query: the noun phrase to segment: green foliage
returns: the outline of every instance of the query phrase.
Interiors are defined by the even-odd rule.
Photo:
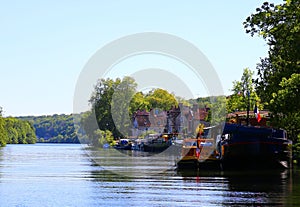
[[[266,2],[259,8],[256,9],[257,13],[248,17],[244,23],[245,28],[247,33],[250,33],[252,36],[256,34],[263,37],[267,41],[269,48],[268,57],[261,59],[261,63],[257,65],[258,73],[258,78],[256,81],[256,86],[258,94],[267,106],[270,103],[269,107],[272,113],[272,124],[273,126],[287,129],[289,137],[293,140],[295,146],[298,146],[299,141],[300,117],[299,86],[300,64],[300,0],[288,0],[282,4],[276,5]],[[297,151],[293,154],[300,154]]]
[[[143,110],[149,111],[150,109],[150,104],[148,100],[146,100],[144,94],[142,92],[138,92],[134,94],[130,103],[130,113],[131,115],[135,112],[140,109],[145,109]]]
[[[164,110],[168,110],[178,105],[174,95],[169,93],[165,90],[161,89],[155,89],[145,94],[136,91],[137,85],[132,77],[125,77],[122,79],[118,78],[115,80],[109,79],[100,79],[97,84],[90,100],[92,106],[92,110],[95,114],[98,126],[94,126],[93,122],[94,120],[92,112],[87,112],[82,118],[81,122],[88,137],[94,137],[94,131],[98,129],[102,131],[108,130],[112,132],[115,138],[120,138],[128,136],[132,125],[132,115],[139,109],[148,111],[151,109],[158,108]]]
[[[207,120],[212,125],[216,125],[225,122],[226,118],[226,97],[224,96],[218,96],[216,97],[210,97],[212,98],[212,102]]]
[[[4,146],[7,144],[32,144],[36,142],[36,138],[34,129],[30,123],[26,121],[19,120],[15,118],[10,117],[6,118],[0,117],[0,146]]]
[[[190,100],[187,100],[181,97],[177,96],[176,97],[177,103],[180,103],[184,106],[189,107],[193,104],[188,101]],[[204,105],[203,107],[205,107]]]
[[[136,92],[136,89],[137,85],[132,77],[124,77],[114,90],[114,91],[111,104],[111,112],[113,120],[115,126],[122,135],[127,136],[130,130],[130,128],[132,124],[131,119],[130,108],[130,101]]]
[[[282,78],[290,78],[293,73],[300,74],[300,0],[292,0],[279,5],[276,5],[266,2],[259,8],[256,9],[257,13],[248,17],[244,23],[246,30],[246,32],[252,35],[257,34],[265,39],[269,46],[268,58],[262,59],[260,64],[257,66],[259,78],[256,81],[256,85],[258,94],[263,101],[268,104],[272,98],[272,94],[281,89],[279,84],[282,80]]]
[[[96,85],[92,96],[89,102],[92,104],[92,111],[94,111],[98,125],[94,130],[98,129],[103,130],[108,130],[112,132],[115,138],[116,137],[121,137],[122,135],[117,129],[113,120],[111,111],[112,101],[115,89],[116,89],[121,82],[121,79],[116,79],[115,81],[109,78],[107,79],[100,79]],[[92,136],[93,132],[92,130],[86,130],[89,136]]]
[[[83,113],[75,115],[74,115],[76,131],[77,132],[81,143],[91,143],[92,141],[91,137],[95,136],[94,135],[94,130],[95,132],[98,128],[99,130],[98,125],[96,119],[96,117],[94,117],[92,112],[90,111],[88,111]]]
[[[139,109],[149,111],[156,108],[162,110],[166,111],[171,109],[174,106],[178,106],[178,103],[176,99],[180,99],[180,101],[186,103],[184,104],[188,104],[188,102],[183,99],[179,97],[175,98],[174,94],[172,94],[167,91],[163,89],[154,89],[145,94],[141,92],[139,92],[135,93],[130,103],[130,113],[131,115]]]
[[[15,118],[9,117],[7,118],[5,118],[5,126],[7,131],[8,139],[7,143],[14,144],[32,144],[36,142],[36,138],[35,131],[31,124],[27,121],[23,121]]]
[[[163,89],[153,89],[155,90],[151,90],[148,94],[145,95],[145,99],[149,104],[149,108],[152,109],[157,108],[165,111],[169,110],[174,106],[178,106],[177,100],[176,99],[174,95]]]
[[[110,130],[105,130],[105,131],[97,129],[93,132],[93,136],[92,136],[88,138],[92,139],[92,145],[95,147],[101,147],[105,144],[107,143],[111,145],[112,145],[112,144],[114,140],[114,136],[113,138],[112,132],[108,131]]]
[[[6,129],[5,128],[5,124],[4,117],[3,119],[0,115],[0,147],[5,146],[7,142],[8,138]]]
[[[211,98],[213,97],[199,97],[195,100],[193,99],[189,100],[190,104],[197,103],[200,108],[211,107]]]
[[[300,94],[300,74],[292,74],[290,78],[283,78],[279,85],[280,89],[272,94],[272,98],[270,102],[270,110],[280,112],[284,114],[291,113],[297,113],[299,112]]]
[[[300,74],[300,0],[292,0],[279,5],[270,4],[266,2],[259,8],[257,9],[257,13],[252,15],[246,19],[245,25],[246,31],[252,35],[257,34],[263,37],[267,42],[269,46],[269,50],[268,57],[261,60],[261,63],[257,66],[259,78],[256,81],[258,94],[263,101],[267,104],[270,103],[270,109],[273,113],[273,123],[278,127],[286,127],[281,119],[287,119],[297,116],[300,107],[299,102],[289,98],[295,97],[299,97],[299,91],[290,88],[299,85],[297,82],[297,74]],[[292,133],[288,131],[294,141],[296,141],[296,134]]]
[[[226,111],[230,113],[236,111],[243,111],[247,110],[247,107],[250,100],[250,109],[254,108],[254,107],[256,103],[261,110],[263,105],[259,105],[260,100],[258,96],[255,91],[253,83],[253,76],[254,72],[247,68],[245,68],[243,72],[243,74],[240,81],[234,81],[233,83],[233,87],[231,91],[233,92],[231,96],[227,98]]]
[[[283,78],[280,84],[281,89],[273,93],[273,97],[270,102],[270,109],[274,112],[278,112],[273,114],[273,124],[278,125],[276,126],[281,126],[288,130],[290,136],[296,143],[300,140],[296,138],[300,135],[300,104],[299,106],[300,100],[300,74],[293,74],[290,79]]]
[[[225,121],[226,117],[226,97],[224,96],[211,96],[207,97],[199,97],[196,99],[192,99],[188,100],[188,104],[185,105],[190,106],[194,104],[197,104],[199,108],[208,108],[208,114],[206,118],[205,117],[205,121],[210,123],[210,125],[216,125],[221,123]]]
[[[296,144],[293,145],[293,156],[297,161],[299,165],[300,162],[300,133],[297,138]]]
[[[79,142],[75,129],[73,121],[73,116],[71,115],[67,115],[63,114],[59,115],[55,114],[51,116],[34,116],[18,117],[18,119],[23,120],[25,120],[31,123],[35,130],[36,135],[38,139],[38,142],[61,143],[79,143]]]

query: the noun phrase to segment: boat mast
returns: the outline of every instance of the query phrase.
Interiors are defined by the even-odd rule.
[[[249,120],[250,104],[250,93],[249,80],[246,80],[244,87],[244,93],[245,101],[247,105],[247,112],[246,123],[248,127],[249,125]],[[246,95],[245,93],[246,91]]]
[[[248,99],[247,102],[247,116],[246,120],[247,122],[247,126],[249,126],[249,118],[250,104],[250,93],[248,89],[247,94]]]

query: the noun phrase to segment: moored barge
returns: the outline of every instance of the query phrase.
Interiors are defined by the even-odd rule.
[[[221,138],[218,142],[218,150],[220,154],[220,161],[224,167],[237,168],[246,168],[250,167],[259,168],[290,168],[292,164],[292,141],[288,139],[286,131],[282,129],[276,129],[265,127],[251,126],[247,126],[236,124],[225,124]]]

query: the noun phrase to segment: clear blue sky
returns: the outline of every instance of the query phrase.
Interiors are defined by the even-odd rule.
[[[172,34],[182,38],[192,43],[202,51],[213,65],[222,82],[225,94],[229,94],[232,87],[232,81],[240,79],[243,68],[248,67],[254,71],[260,57],[265,57],[267,52],[267,45],[262,39],[245,34],[242,22],[264,2],[258,0],[244,1],[207,1],[195,0],[187,1],[161,0],[143,1],[138,0],[90,1],[67,0],[57,1],[22,1],[14,0],[10,1],[2,1],[0,9],[0,72],[0,106],[4,107],[4,116],[32,115],[72,113],[73,109],[73,98],[76,82],[82,69],[91,56],[104,45],[123,36],[141,32],[162,32]],[[275,1],[276,5],[283,1]]]

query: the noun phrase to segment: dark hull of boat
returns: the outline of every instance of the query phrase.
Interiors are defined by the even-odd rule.
[[[290,168],[292,163],[292,141],[287,139],[286,131],[281,129],[276,129],[263,127],[247,126],[231,124],[226,124],[223,131],[223,135],[222,141],[218,143],[218,151],[221,152],[221,161],[223,166],[227,168],[239,168],[237,169],[246,168]]]
[[[115,149],[120,150],[132,150],[132,146],[130,145],[126,145],[128,146],[114,146]]]
[[[143,151],[148,152],[162,152],[167,149],[170,145],[164,144],[144,144],[142,148]]]
[[[210,160],[200,161],[196,159],[192,160],[192,159],[190,160],[180,160],[177,164],[177,168],[178,170],[195,169],[202,169],[217,170],[221,169],[220,161],[218,160]]]
[[[289,146],[289,142],[286,140],[275,139],[269,138],[270,139],[258,140],[245,140],[241,142],[235,141],[227,141],[222,144],[222,158],[221,156],[222,165],[227,168],[290,168],[292,163],[291,160],[291,150]]]

